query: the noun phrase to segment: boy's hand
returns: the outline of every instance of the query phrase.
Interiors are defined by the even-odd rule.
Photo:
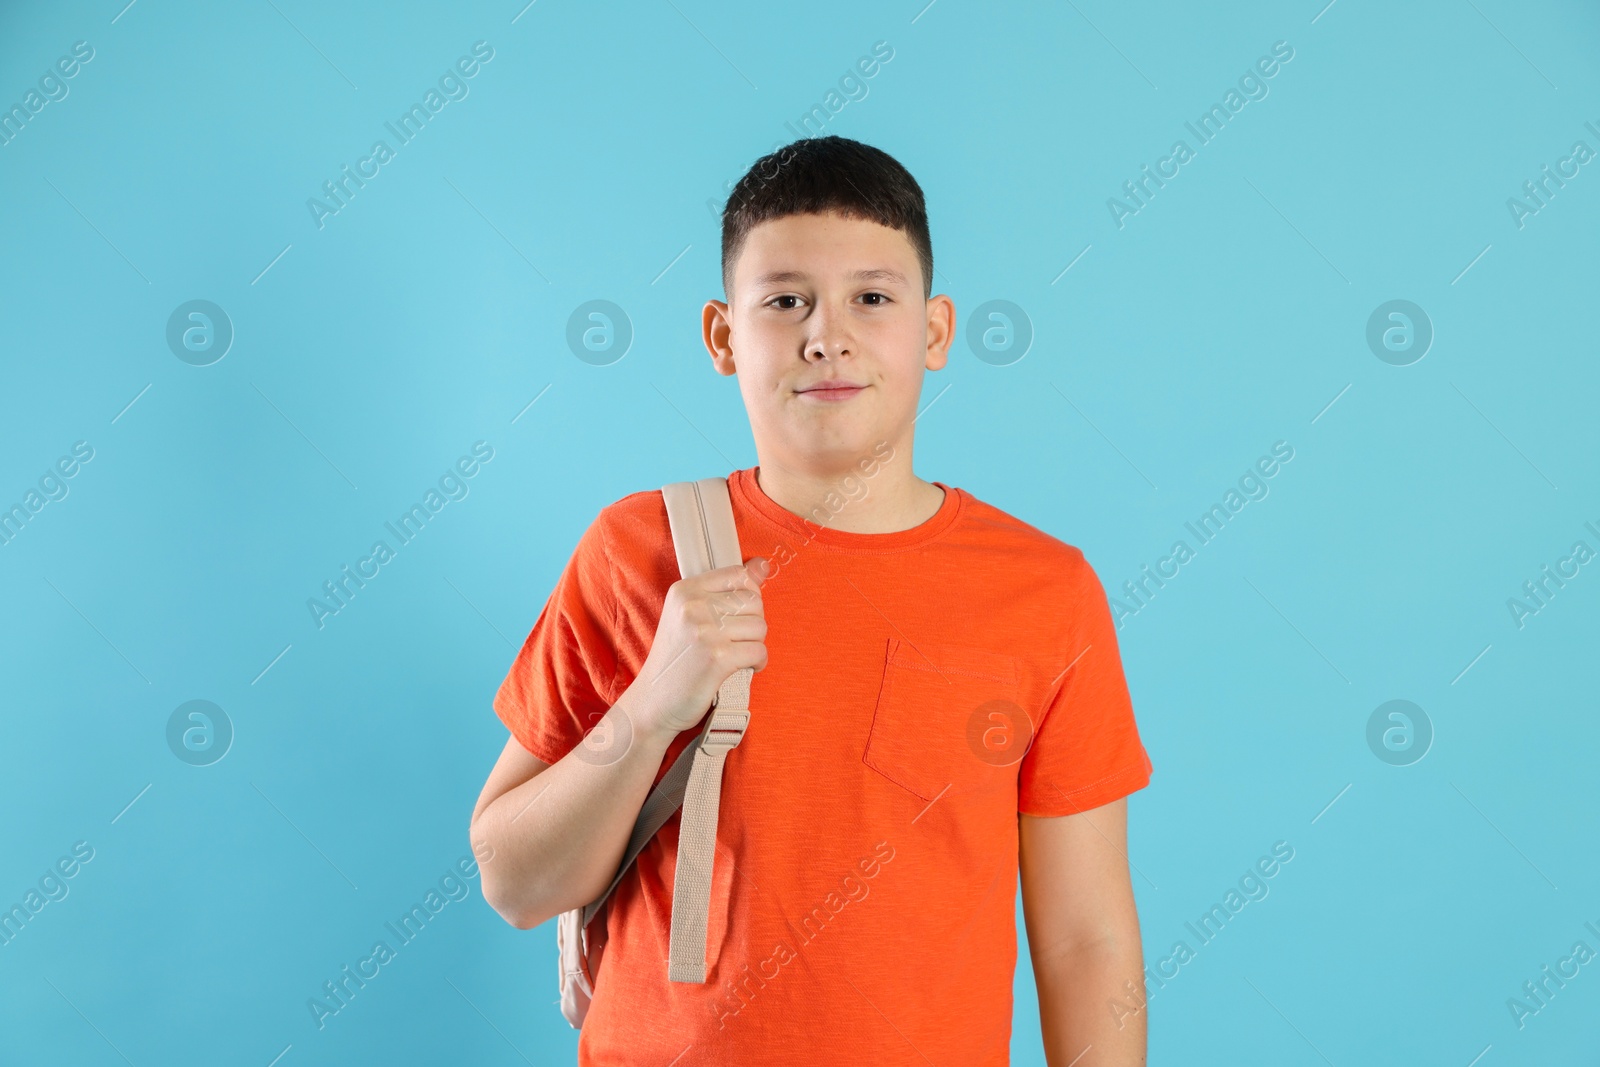
[[[767,666],[766,631],[760,587],[772,570],[767,560],[758,556],[741,565],[715,569],[673,583],[669,588],[652,645],[638,676],[618,703],[627,707],[636,729],[671,737],[698,724],[724,680],[745,666],[758,671]]]

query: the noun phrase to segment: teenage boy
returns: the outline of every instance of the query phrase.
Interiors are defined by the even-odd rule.
[[[1054,1067],[1123,1067],[1145,1059],[1142,952],[1126,857],[1126,795],[1149,782],[1104,588],[1080,551],[959,489],[912,473],[913,428],[925,371],[944,368],[957,325],[952,300],[932,294],[932,254],[923,193],[908,171],[882,150],[834,136],[802,140],[758,161],[735,188],[722,218],[725,302],[706,303],[702,334],[717,373],[737,376],[759,463],[728,477],[744,564],[680,580],[661,491],[636,492],[602,509],[581,540],[493,702],[512,735],[482,790],[468,832],[481,857],[484,898],[514,926],[526,930],[597,897],[612,879],[646,794],[690,742],[724,678],[753,667],[749,728],[725,760],[703,983],[668,982],[667,963],[679,814],[662,827],[609,898],[605,954],[578,1047],[579,1064],[1007,1064],[1016,944],[1014,904],[1019,873],[1048,1061]]]

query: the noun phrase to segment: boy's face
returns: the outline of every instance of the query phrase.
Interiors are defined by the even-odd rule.
[[[829,213],[785,216],[753,228],[736,262],[730,303],[710,300],[703,311],[703,337],[719,374],[737,375],[761,464],[819,475],[848,470],[881,443],[909,450],[924,371],[943,368],[954,333],[955,307],[946,295],[925,299],[918,258],[906,234],[870,221]],[[815,386],[834,380],[851,388],[818,391]]]

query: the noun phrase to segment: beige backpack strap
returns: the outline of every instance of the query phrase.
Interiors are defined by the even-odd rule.
[[[723,770],[727,754],[741,742],[750,717],[748,707],[752,670],[744,667],[725,680],[714,699],[710,715],[697,743],[684,750],[693,754],[684,795],[677,858],[669,946],[669,981],[702,983],[706,982],[706,949],[712,879]],[[681,573],[686,577],[742,562],[726,479],[718,477],[667,485],[663,490]]]

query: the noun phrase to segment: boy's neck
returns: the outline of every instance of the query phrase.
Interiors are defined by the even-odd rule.
[[[812,515],[819,506],[826,508],[830,495],[836,507],[839,497],[847,502],[834,513],[827,527],[844,532],[868,534],[891,533],[915,528],[933,517],[942,505],[945,491],[913,474],[908,448],[879,465],[871,475],[864,475],[854,462],[838,468],[785,466],[775,462],[759,462],[756,478],[760,490],[782,508],[800,516]]]

